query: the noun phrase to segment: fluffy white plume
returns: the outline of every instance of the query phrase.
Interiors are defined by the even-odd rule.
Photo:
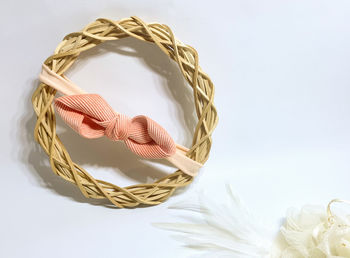
[[[201,251],[200,257],[243,257],[268,257],[271,247],[271,235],[245,207],[242,203],[232,192],[231,188],[227,186],[228,199],[225,204],[207,198],[202,193],[198,204],[187,202],[182,202],[169,208],[180,210],[185,210],[202,216],[193,216],[192,223],[157,223],[156,226],[169,230],[176,231],[182,233],[180,240],[184,242],[187,247]]]

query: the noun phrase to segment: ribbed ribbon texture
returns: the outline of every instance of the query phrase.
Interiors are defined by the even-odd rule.
[[[105,135],[112,140],[117,141],[122,140],[129,149],[141,157],[157,159],[172,156],[176,151],[176,144],[164,128],[148,117],[142,115],[131,118],[119,113],[115,112],[109,104],[98,94],[81,94],[79,95],[68,95],[57,98],[54,103],[57,112],[68,125],[82,136],[86,138],[98,138]]]

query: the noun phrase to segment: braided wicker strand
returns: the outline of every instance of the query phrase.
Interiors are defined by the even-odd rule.
[[[208,75],[201,70],[198,63],[198,55],[195,49],[177,40],[168,26],[156,23],[145,23],[137,17],[131,17],[117,21],[101,18],[89,24],[81,31],[68,34],[58,46],[54,52],[44,63],[59,75],[63,74],[74,62],[81,52],[88,50],[105,41],[121,39],[129,36],[144,41],[153,42],[172,59],[177,62],[182,73],[193,89],[195,107],[198,121],[193,138],[192,146],[186,155],[196,161],[204,164],[208,158],[212,142],[211,136],[218,120],[216,108],[213,103],[214,93],[214,86]],[[56,133],[56,122],[54,109],[52,103],[55,96],[56,90],[41,82],[33,94],[32,99],[33,108],[37,116],[37,120],[34,132],[35,138],[50,158],[50,164],[53,172],[69,182],[76,184],[86,197],[100,199],[106,198],[117,207],[134,207],[141,204],[148,205],[155,205],[161,203],[171,196],[175,189],[190,184],[193,178],[179,170],[151,184],[141,184],[125,187],[119,187],[111,183],[93,178],[86,170],[72,161],[68,152]]]

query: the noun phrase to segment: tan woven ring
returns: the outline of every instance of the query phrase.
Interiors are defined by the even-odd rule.
[[[44,62],[48,67],[61,76],[73,63],[81,52],[88,50],[105,41],[121,39],[130,36],[143,41],[153,42],[172,59],[178,63],[182,73],[193,89],[194,99],[198,122],[194,134],[192,146],[186,155],[192,159],[203,164],[208,158],[212,142],[211,135],[218,121],[216,108],[213,103],[214,93],[214,86],[208,75],[201,70],[198,63],[198,55],[195,49],[178,41],[168,26],[156,23],[145,23],[137,17],[133,17],[116,21],[100,18],[88,25],[81,31],[68,34],[58,46],[53,54]],[[149,205],[155,205],[164,201],[173,193],[175,189],[190,184],[193,178],[179,170],[151,184],[139,184],[123,188],[107,182],[93,178],[86,170],[72,161],[68,152],[56,134],[56,119],[52,103],[55,96],[56,90],[41,82],[31,98],[34,110],[37,115],[37,120],[34,132],[35,138],[50,158],[50,162],[53,172],[70,182],[76,184],[86,197],[99,199],[107,198],[118,207],[133,207],[140,204]]]

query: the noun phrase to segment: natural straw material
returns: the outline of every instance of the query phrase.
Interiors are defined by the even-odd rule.
[[[195,129],[192,146],[186,155],[197,162],[204,164],[208,158],[212,142],[211,135],[217,123],[217,112],[213,103],[214,93],[214,86],[208,75],[201,70],[198,63],[198,55],[195,49],[176,40],[169,27],[163,24],[153,23],[146,24],[136,16],[116,21],[100,18],[88,25],[81,31],[68,34],[58,46],[53,55],[46,59],[45,64],[53,71],[61,76],[72,65],[81,52],[88,50],[105,41],[121,39],[130,36],[143,41],[153,42],[172,59],[177,62],[182,73],[193,89],[195,107],[198,119],[198,123]],[[190,184],[193,178],[179,170],[151,184],[139,184],[127,187],[119,187],[111,183],[93,178],[85,169],[72,161],[68,152],[56,134],[56,121],[54,109],[52,103],[56,93],[55,89],[41,82],[33,94],[32,101],[34,110],[37,115],[37,121],[34,131],[35,138],[49,156],[53,172],[70,182],[76,184],[86,197],[99,199],[106,198],[118,207],[134,207],[140,204],[149,205],[155,205],[165,201],[177,188]]]

